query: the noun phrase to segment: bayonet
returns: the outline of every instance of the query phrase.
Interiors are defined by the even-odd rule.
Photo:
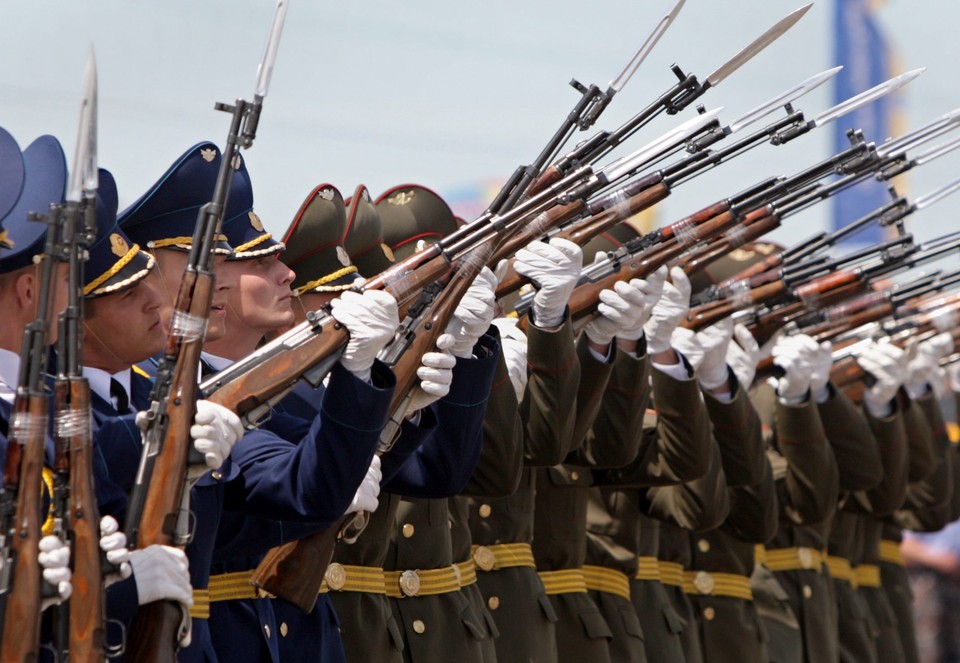
[[[778,107],[790,105],[794,101],[836,76],[844,67],[838,66],[824,71],[809,78],[774,98],[748,112],[730,124],[728,128],[728,133],[734,133],[767,115]]]
[[[91,45],[83,76],[81,104],[77,137],[69,184],[66,197],[66,202],[79,203],[84,195],[95,194],[98,180],[96,147],[97,129],[97,78],[95,54]]]
[[[890,79],[858,94],[851,98],[831,108],[824,111],[812,120],[813,126],[821,126],[864,106],[904,86],[926,71],[926,67],[920,67]]]

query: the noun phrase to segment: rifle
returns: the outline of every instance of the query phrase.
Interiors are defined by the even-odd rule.
[[[96,158],[96,119],[97,97],[95,59],[91,48],[85,73],[85,87],[76,151],[65,205],[63,237],[68,268],[68,304],[59,317],[57,343],[58,371],[54,381],[54,532],[71,545],[74,590],[69,600],[57,607],[54,616],[54,644],[57,660],[102,661],[105,655],[105,612],[102,553],[100,547],[100,519],[94,486],[89,382],[82,375],[80,354],[81,346],[80,324],[83,318],[83,264],[86,248],[97,238],[96,193],[98,185]]]
[[[574,79],[569,84],[581,94],[580,99],[564,120],[533,163],[527,166],[520,165],[505,184],[484,213],[490,216],[511,209],[525,194],[531,182],[539,176],[545,166],[556,158],[556,153],[578,127],[582,131],[590,128],[616,95],[627,83],[676,17],[686,0],[680,0],[660,21],[619,75],[610,82],[606,91],[601,91],[597,85],[585,86]]]
[[[0,643],[0,660],[9,663],[35,660],[39,646],[41,602],[45,595],[53,596],[57,593],[43,583],[38,557],[42,523],[42,474],[49,414],[49,389],[45,383],[53,302],[57,288],[57,266],[62,252],[61,235],[65,218],[61,203],[51,203],[47,215],[30,215],[31,219],[48,223],[38,290],[37,318],[26,327],[21,350],[18,383],[9,430],[3,491],[0,495],[0,593],[4,594],[3,613],[3,637]]]
[[[552,164],[529,188],[529,193],[536,193],[551,185],[582,164],[590,164],[603,157],[661,113],[677,114],[701,96],[709,89],[716,86],[793,26],[811,8],[812,2],[792,12],[779,21],[700,82],[694,74],[686,74],[675,64],[670,68],[679,81],[643,110],[614,131],[602,131],[578,145],[571,151]]]
[[[214,239],[219,233],[235,164],[239,162],[241,148],[249,148],[254,141],[263,101],[266,95],[286,12],[286,0],[277,0],[273,25],[259,70],[253,103],[238,98],[233,105],[216,103],[215,110],[231,113],[232,117],[212,200],[200,209],[184,274],[177,296],[171,327],[152,393],[140,465],[129,503],[125,528],[131,548],[141,548],[154,544],[185,546],[189,539],[189,490],[204,472],[188,471],[188,458],[191,447],[190,433],[198,391],[198,367],[214,287],[213,260]],[[157,601],[140,607],[130,629],[124,659],[131,661],[175,661],[178,644],[189,631],[190,618],[176,601]]]

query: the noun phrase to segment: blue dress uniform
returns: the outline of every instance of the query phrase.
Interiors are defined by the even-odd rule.
[[[208,580],[222,512],[237,512],[254,517],[249,526],[233,530],[253,542],[250,547],[261,553],[277,542],[275,519],[279,513],[289,520],[320,524],[331,521],[342,513],[367,469],[385,419],[394,383],[392,375],[381,366],[373,371],[373,384],[366,384],[338,366],[333,370],[322,410],[309,429],[308,438],[301,444],[287,441],[266,430],[252,431],[234,446],[231,458],[219,470],[206,473],[191,492],[191,509],[195,523],[193,540],[187,547],[195,598],[192,646],[180,652],[180,660],[218,660],[207,621],[209,613]],[[218,148],[210,143],[201,143],[188,150],[148,192],[120,216],[120,223],[131,237],[149,249],[189,249],[199,206],[210,200],[220,157]],[[130,487],[137,468],[121,462],[122,454],[113,455],[104,447],[112,478],[121,486]],[[238,217],[250,219],[249,201],[232,189],[226,220]],[[234,184],[249,191],[249,182],[239,170]],[[258,524],[268,531],[264,535],[254,534],[251,530]],[[223,652],[224,660],[236,660],[237,652]],[[220,236],[219,250],[229,247]]]

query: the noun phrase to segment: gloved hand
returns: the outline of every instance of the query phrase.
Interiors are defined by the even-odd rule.
[[[819,349],[815,355],[812,366],[812,370],[810,388],[816,402],[821,403],[826,401],[828,394],[826,385],[828,384],[833,363],[832,350],[832,344],[829,342],[819,343]]]
[[[749,389],[753,382],[758,364],[761,358],[761,351],[758,344],[746,326],[742,324],[735,324],[733,332],[736,341],[730,343],[727,348],[726,362],[734,373],[740,383],[745,389]]]
[[[664,284],[662,295],[654,306],[650,317],[644,326],[647,342],[648,354],[654,354],[663,352],[670,348],[670,340],[673,332],[688,313],[691,289],[689,280],[681,268],[675,266],[670,272],[671,281]]]
[[[864,403],[870,413],[877,417],[888,416],[891,410],[890,403],[908,376],[910,357],[906,351],[889,342],[873,342],[857,355],[857,362],[864,370],[875,378],[875,382],[864,390]]]
[[[55,535],[49,535],[42,538],[39,542],[38,562],[42,569],[42,579],[57,591],[57,596],[43,599],[41,603],[41,611],[68,599],[72,593],[70,561],[70,547]]]
[[[726,361],[727,349],[732,339],[734,326],[732,318],[728,317],[698,332],[696,336],[702,348],[704,356],[701,365],[697,371],[698,382],[706,389],[716,389],[727,383],[729,373]]]
[[[453,317],[448,324],[444,334],[452,337],[451,353],[457,357],[468,358],[472,357],[473,348],[479,338],[487,331],[493,318],[496,301],[495,294],[498,281],[493,272],[484,266],[474,281],[469,287],[455,310]]]
[[[599,294],[600,303],[597,309],[598,314],[585,328],[585,332],[591,341],[600,345],[608,345],[615,337],[627,340],[637,340],[644,335],[644,325],[650,317],[654,306],[662,291],[663,283],[658,277],[647,280],[637,279],[616,282],[612,289],[604,289]]]
[[[560,238],[553,238],[547,243],[538,240],[519,250],[515,256],[514,268],[517,273],[527,277],[539,287],[538,291],[534,298],[533,307],[533,322],[543,328],[555,327],[561,324],[568,300],[579,278],[582,266],[582,252],[579,246],[568,240]]]
[[[178,602],[187,608],[193,605],[192,589],[189,576],[187,556],[183,551],[175,547],[159,545],[151,545],[141,549],[129,551],[129,560],[138,594],[138,604],[143,605],[156,601],[169,600]]]
[[[190,432],[196,450],[204,456],[207,467],[211,469],[218,469],[229,456],[233,445],[244,435],[244,428],[238,416],[228,409],[215,403],[201,399],[196,402],[196,412]]]
[[[946,371],[948,384],[950,389],[955,392],[960,392],[960,362],[955,361],[947,366]]]
[[[687,360],[694,372],[696,374],[703,362],[705,353],[697,334],[691,330],[681,327],[677,327],[673,332],[671,339],[671,347],[684,356]]]
[[[798,404],[804,400],[809,389],[814,368],[814,363],[820,348],[819,344],[812,338],[803,334],[781,337],[772,348],[773,362],[784,370],[784,375],[778,379],[777,394],[785,402],[789,404]]]
[[[421,359],[421,363],[417,371],[417,375],[420,380],[419,386],[415,389],[406,411],[407,415],[424,408],[445,396],[449,393],[453,377],[453,369],[457,361],[448,350],[442,349],[437,352],[429,352],[424,354]],[[438,340],[438,347],[442,338]]]
[[[527,342],[526,337],[521,330],[516,327],[517,318],[497,318],[492,322],[500,330],[502,355],[512,385],[518,401],[522,401],[528,379],[527,368]]]
[[[382,478],[381,467],[381,462],[379,456],[374,456],[365,476],[357,490],[351,504],[344,513],[348,514],[355,513],[359,511],[374,512],[378,506],[378,496],[380,492],[380,482]]]
[[[369,382],[371,375],[371,368],[378,354],[388,342],[392,340],[399,324],[398,312],[396,300],[387,292],[378,290],[369,290],[362,293],[347,291],[330,303],[332,316],[346,328],[350,335],[350,339],[340,359],[342,366],[362,380]]]
[[[905,384],[906,389],[911,398],[916,398],[925,394],[929,385],[933,385],[938,379],[939,360],[953,352],[954,348],[954,342],[952,334],[948,332],[943,332],[917,344],[916,356],[908,362],[908,374]]]
[[[132,568],[129,562],[129,551],[127,547],[127,538],[124,532],[120,531],[117,521],[111,516],[105,516],[101,518],[100,525],[101,536],[100,541],[100,548],[106,555],[107,561],[116,567],[115,571],[107,574],[104,580],[104,586],[107,587],[121,580],[128,578],[132,573]]]

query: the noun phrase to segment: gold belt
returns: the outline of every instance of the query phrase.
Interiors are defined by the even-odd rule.
[[[811,547],[790,547],[788,548],[765,549],[764,556],[764,564],[772,571],[814,570],[820,573],[823,563],[823,555],[821,551]]]
[[[584,581],[588,590],[604,592],[616,595],[630,601],[630,589],[628,576],[621,572],[600,566],[584,565],[582,570]]]
[[[193,589],[193,598],[194,604],[189,611],[191,618],[198,619],[210,619],[210,613],[211,592],[207,589]]]
[[[488,571],[514,567],[528,567],[535,568],[535,562],[530,544],[524,543],[514,543],[510,544],[501,544],[489,546],[472,546],[472,558],[476,565],[481,571]]]
[[[425,570],[386,571],[384,575],[387,595],[394,598],[436,595],[460,591],[460,570],[456,564],[441,568]]]
[[[685,571],[680,563],[658,560],[658,567],[661,583],[667,585],[683,588],[684,584],[683,576]]]
[[[827,555],[825,561],[832,578],[843,581],[855,586],[856,580],[852,567],[848,559],[836,556]]]
[[[546,595],[552,595],[570,593],[586,593],[587,589],[584,577],[583,570],[579,568],[554,571],[544,571],[538,572],[545,589]]]
[[[659,565],[657,558],[644,556],[638,556],[637,560],[638,564],[638,569],[634,578],[638,580],[651,580],[660,581],[661,577]]]
[[[751,601],[753,597],[749,577],[730,573],[712,572],[702,571],[684,571],[684,591],[690,595],[713,596],[720,596],[736,598]]]
[[[763,544],[756,544],[754,553],[755,559],[755,564],[766,564],[766,550]]]
[[[457,563],[454,565],[458,570],[459,583],[461,588],[477,583],[476,565],[473,559],[469,559],[463,562]]]
[[[903,556],[899,542],[885,539],[880,541],[879,548],[880,557],[882,561],[900,566],[905,565]]]
[[[879,566],[871,564],[862,564],[854,568],[857,587],[864,587],[877,588],[881,587],[881,579]]]
[[[383,568],[346,565],[333,562],[327,568],[319,593],[326,593],[330,591],[346,591],[385,594]],[[272,595],[253,586],[250,581],[253,571],[242,571],[211,576],[209,586],[211,602],[244,599],[273,598]]]

